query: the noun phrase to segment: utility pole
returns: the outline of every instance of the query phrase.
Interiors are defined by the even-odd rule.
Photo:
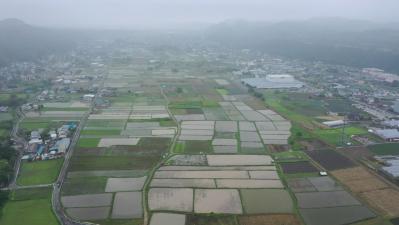
[[[346,145],[345,140],[345,135],[346,119],[346,115],[344,115],[343,122],[341,137],[341,145],[344,146]]]

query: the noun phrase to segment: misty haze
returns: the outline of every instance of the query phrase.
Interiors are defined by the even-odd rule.
[[[399,0],[201,0],[158,0],[138,1],[116,0],[1,0],[0,5],[0,163],[0,225],[399,225]]]

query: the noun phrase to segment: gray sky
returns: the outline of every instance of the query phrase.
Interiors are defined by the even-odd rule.
[[[341,17],[355,19],[363,19],[381,22],[399,22],[399,0],[140,0],[19,0],[0,0],[0,19],[11,18],[19,18],[28,23],[46,26],[109,28],[145,28],[164,27],[172,25],[181,25],[197,23],[215,23],[231,19],[241,19],[259,21],[273,21],[307,19],[315,17]]]

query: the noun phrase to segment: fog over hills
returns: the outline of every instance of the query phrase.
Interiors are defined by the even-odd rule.
[[[7,19],[0,22],[0,66],[6,65],[12,62],[23,61],[31,61],[46,55],[48,54],[65,51],[73,46],[73,42],[71,39],[66,37],[64,31],[61,31],[38,27],[29,25],[18,19]]]
[[[312,61],[322,61],[334,64],[340,64],[359,67],[377,67],[392,72],[399,73],[399,25],[395,23],[378,23],[360,20],[351,20],[339,18],[316,18],[311,20],[272,22],[254,22],[231,20],[216,24],[200,29],[179,29],[179,32],[173,32],[173,39],[178,41],[167,45],[192,42],[200,40],[210,43],[215,43],[221,46],[238,49],[247,48],[262,51],[274,55]],[[110,37],[114,39],[134,34],[135,37],[154,42],[166,43],[170,30],[153,31],[143,30],[89,30],[65,30],[45,28],[28,25],[17,19],[0,20],[0,67],[12,62],[33,60],[52,53],[61,53],[73,47],[75,42],[92,38]]]
[[[212,40],[224,45],[235,48],[247,48],[254,49],[282,56],[314,61],[322,61],[339,64],[361,67],[378,67],[393,72],[399,73],[399,28],[398,24],[381,24],[358,20],[349,20],[337,18],[319,18],[310,20],[298,21],[290,21],[274,23],[254,22],[238,21],[221,23],[211,27],[207,31],[207,37]]]

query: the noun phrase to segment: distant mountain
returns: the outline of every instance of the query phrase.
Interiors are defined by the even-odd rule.
[[[207,30],[206,35],[209,40],[215,41],[219,44],[237,48],[247,48],[259,50],[273,54],[282,56],[314,61],[324,61],[326,62],[361,67],[376,67],[384,69],[391,72],[399,73],[399,24],[381,24],[358,20],[349,20],[337,18],[319,18],[303,21],[291,21],[272,23],[237,21],[231,21],[215,25]]]
[[[60,31],[37,27],[26,24],[24,22],[17,19],[7,19],[0,22],[0,67],[4,66],[10,63],[20,61],[31,61],[53,53],[62,52],[72,47],[74,44],[72,40],[66,37],[64,32]]]

